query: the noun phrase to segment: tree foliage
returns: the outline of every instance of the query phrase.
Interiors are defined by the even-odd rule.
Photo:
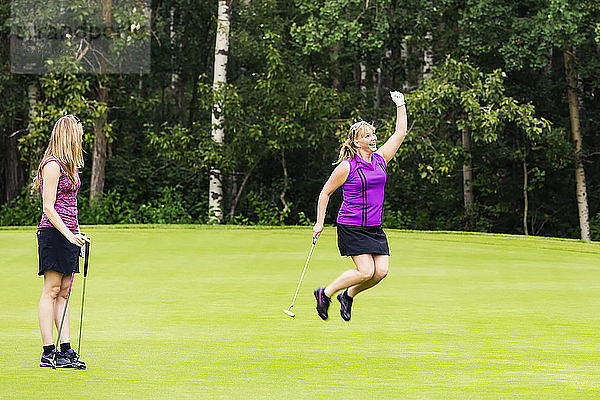
[[[584,136],[582,156],[587,175],[592,234],[600,239],[600,165],[597,161],[600,151],[599,88],[600,7],[597,2],[545,0],[515,2],[488,0],[399,1],[395,0],[257,0],[233,3],[227,85],[215,92],[211,83],[217,1],[159,0],[152,2],[151,47],[152,59],[150,73],[139,75],[80,75],[66,52],[55,72],[39,76],[10,74],[9,53],[10,20],[6,1],[0,2],[3,68],[0,73],[2,154],[7,156],[15,147],[5,138],[21,129],[19,147],[23,185],[38,162],[55,119],[67,113],[77,114],[84,120],[86,163],[89,167],[94,124],[102,114],[109,116],[104,132],[109,138],[104,202],[82,208],[82,221],[97,223],[144,222],[206,222],[209,168],[216,165],[223,173],[225,221],[243,224],[307,224],[314,219],[316,196],[333,168],[339,146],[352,122],[361,119],[374,121],[381,144],[394,130],[394,108],[386,93],[405,87],[410,131],[389,169],[384,225],[391,227],[418,229],[464,229],[462,166],[469,160],[473,168],[474,217],[479,231],[524,233],[578,238],[577,205],[574,194],[575,156],[571,137],[562,52],[576,49],[576,69],[581,92],[581,128]],[[1,224],[33,222],[39,212],[26,189],[15,201],[3,203]],[[217,145],[210,140],[214,96],[223,104],[225,142]],[[41,89],[30,122],[27,86],[32,82]],[[100,103],[95,91],[100,78],[110,94],[109,104]],[[341,198],[338,193],[332,200],[326,222],[332,223]],[[460,140],[463,131],[470,132],[473,147],[467,153]],[[433,54],[434,67],[430,75],[424,74],[425,54]],[[115,17],[128,18],[127,10],[115,10]]]

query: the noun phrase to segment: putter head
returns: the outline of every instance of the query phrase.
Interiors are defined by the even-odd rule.
[[[283,312],[289,316],[291,317],[295,317],[295,314],[289,309],[284,309]]]

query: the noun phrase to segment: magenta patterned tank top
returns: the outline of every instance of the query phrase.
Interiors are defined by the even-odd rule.
[[[69,230],[75,234],[79,233],[79,228],[77,216],[78,215],[77,198],[77,194],[81,184],[78,173],[75,174],[76,182],[75,188],[73,188],[67,173],[59,162],[54,158],[50,158],[42,164],[42,169],[49,162],[54,161],[59,164],[61,172],[58,183],[55,203],[54,207],[60,217]],[[45,214],[43,212],[39,228],[47,228],[54,227]],[[43,179],[40,171],[39,179],[40,185],[40,190],[43,197]]]

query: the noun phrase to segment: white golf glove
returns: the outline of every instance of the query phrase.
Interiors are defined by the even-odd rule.
[[[398,107],[399,107],[406,104],[404,99],[404,95],[400,92],[396,91],[390,91],[390,95],[393,101],[396,105]]]

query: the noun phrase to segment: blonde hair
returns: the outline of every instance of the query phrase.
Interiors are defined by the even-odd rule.
[[[371,133],[375,132],[375,127],[367,122],[363,121],[359,121],[350,127],[347,139],[344,142],[340,150],[338,160],[334,164],[338,164],[346,159],[350,159],[354,158],[357,153],[357,149],[354,143],[355,139],[361,138],[367,135],[367,133]]]
[[[79,118],[73,115],[68,115],[60,118],[55,124],[52,131],[48,146],[40,163],[33,183],[36,190],[39,188],[42,168],[49,159],[55,158],[65,171],[74,189],[77,183],[76,174],[77,170],[82,168],[84,164],[82,146],[83,131],[81,122]]]

